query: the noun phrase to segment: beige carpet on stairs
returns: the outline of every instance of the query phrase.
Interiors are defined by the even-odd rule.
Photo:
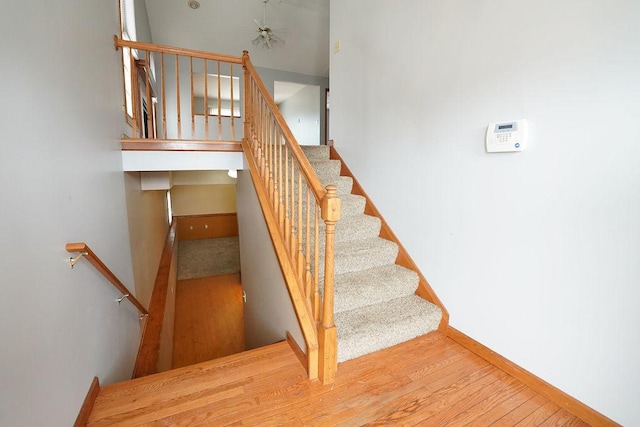
[[[340,362],[351,359],[404,342],[437,329],[442,316],[440,308],[415,294],[418,284],[418,275],[414,272],[394,263],[399,249],[395,243],[379,237],[381,222],[377,219],[364,213],[365,201],[362,196],[351,194],[353,182],[351,178],[340,176],[341,161],[329,159],[329,146],[302,146],[303,150],[324,186],[331,184],[337,185],[341,204],[341,218],[336,227],[335,276],[335,321],[338,333],[338,358]]]

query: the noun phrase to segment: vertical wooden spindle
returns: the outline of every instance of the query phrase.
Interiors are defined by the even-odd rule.
[[[178,139],[181,139],[181,129],[182,131],[181,122],[181,108],[180,89],[179,66],[179,58],[180,60],[178,53],[175,56],[176,65],[175,63],[176,81],[176,100],[177,122],[177,131]]]
[[[313,288],[313,310],[315,321],[319,322],[321,318],[319,287],[319,242],[320,238],[319,234],[320,208],[316,201],[314,209],[314,247]]]
[[[194,88],[194,83],[193,79],[194,75],[193,70],[193,57],[190,57],[190,100],[191,122],[191,135],[192,139],[195,139],[195,111]]]
[[[282,192],[283,186],[284,169],[283,150],[283,141],[279,140],[279,157],[280,169],[278,178],[279,180],[279,187],[281,190],[281,195],[280,206],[283,206]],[[284,209],[281,208],[278,216],[280,222],[280,226],[282,230],[284,223]],[[286,156],[286,149],[285,154]]]
[[[297,234],[298,240],[297,263],[298,277],[301,283],[303,283],[304,277],[304,268],[303,245],[303,234],[302,201],[302,187],[303,183],[301,170],[299,168],[298,173],[298,179],[297,183],[298,191],[298,206],[297,211],[298,221]],[[308,294],[305,295],[308,297]]]
[[[165,67],[164,52],[161,52],[161,88],[162,110],[163,132],[163,138],[168,138],[167,133],[167,128],[166,105],[166,96]]]
[[[233,64],[230,64],[230,96],[231,98],[230,103],[231,115],[230,124],[231,140],[235,140],[235,108],[234,91]]]
[[[217,62],[217,93],[218,115],[218,140],[222,140],[222,121],[221,88],[221,65],[219,59]]]
[[[290,241],[290,236],[289,217],[290,213],[289,204],[289,155],[288,148],[289,147],[285,146],[285,180],[284,219],[285,242],[287,245]]]
[[[208,95],[208,73],[207,66],[208,60],[204,58],[204,98],[203,102],[204,112],[204,124],[205,128],[204,133],[204,139],[209,139],[209,118]]]
[[[150,72],[151,72],[150,59],[150,52],[146,50],[145,57],[146,61],[145,70],[145,91],[146,95],[147,117],[146,129],[147,131],[146,138],[153,137],[153,127],[152,98],[152,94],[150,82],[151,77]]]
[[[129,49],[130,74],[131,84],[132,116],[132,135],[136,138],[140,137],[139,124],[139,108],[140,110],[138,99],[139,95],[138,84],[138,80],[137,75],[138,75],[136,62],[135,58],[133,54],[133,49]]]
[[[306,244],[305,257],[305,264],[306,268],[305,275],[305,294],[311,303],[312,290],[311,285],[311,258],[310,260],[311,252],[311,237],[310,233],[311,219],[311,190],[306,186],[306,217],[305,232],[304,232]]]

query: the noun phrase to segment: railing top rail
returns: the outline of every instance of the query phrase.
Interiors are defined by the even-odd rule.
[[[124,47],[154,52],[178,55],[189,56],[197,58],[240,64],[243,64],[243,58],[239,56],[225,55],[190,49],[179,48],[170,46],[124,40],[114,35],[114,44],[117,49]]]
[[[123,293],[130,302],[145,316],[149,314],[147,310],[135,297],[119,279],[110,270],[84,242],[80,242],[78,243],[70,243],[66,244],[66,250],[71,253],[79,252],[85,256],[89,262],[113,284],[119,291]]]
[[[294,156],[299,162],[299,166],[305,178],[308,185],[317,201],[321,202],[325,196],[326,192],[321,183],[298,144],[291,144],[291,141],[297,141],[289,128],[281,114],[278,113],[273,115],[285,138],[287,145]],[[249,58],[247,51],[243,52],[244,65],[256,84],[264,99],[271,111],[275,113],[279,111],[278,108],[266,88],[263,82]]]

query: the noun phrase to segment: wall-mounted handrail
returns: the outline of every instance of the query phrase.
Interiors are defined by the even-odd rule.
[[[70,259],[71,266],[73,269],[73,264],[82,257],[84,257],[117,289],[124,295],[116,301],[119,303],[124,299],[129,300],[139,311],[141,315],[146,316],[149,314],[147,310],[132,294],[127,288],[115,275],[96,255],[84,242],[77,243],[66,243],[66,250],[71,253],[79,253],[79,255]],[[77,260],[72,263],[73,259]]]

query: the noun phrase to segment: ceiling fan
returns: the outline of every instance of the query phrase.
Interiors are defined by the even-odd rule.
[[[267,23],[266,14],[267,4],[269,0],[262,0],[264,5],[263,20],[261,24],[256,18],[254,21],[257,26],[257,37],[252,40],[253,45],[261,45],[269,49],[276,43],[280,43],[284,44],[284,40],[274,34],[274,30]]]

